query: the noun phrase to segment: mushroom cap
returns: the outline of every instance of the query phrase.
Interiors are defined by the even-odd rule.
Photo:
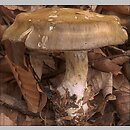
[[[126,30],[124,30],[120,24],[120,20],[119,18],[115,16],[103,15],[96,13],[87,11],[79,10],[81,9],[59,8],[44,8],[31,13],[22,13],[18,15],[17,16],[14,23],[6,30],[3,36],[3,40],[9,40],[15,42],[25,42],[25,46],[29,49],[47,51],[45,50],[55,51],[76,50],[81,50],[90,49],[107,46],[110,45],[114,45],[123,44],[128,38],[128,36]]]

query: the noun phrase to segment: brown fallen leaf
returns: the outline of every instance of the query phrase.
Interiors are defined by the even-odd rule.
[[[112,126],[114,122],[114,115],[116,111],[115,111],[113,106],[109,103],[107,103],[107,106],[106,104],[105,109],[103,115],[99,113],[97,113],[92,117],[89,119],[89,123],[90,122],[95,126]]]
[[[119,90],[115,91],[114,93],[116,96],[116,108],[118,113],[120,117],[120,122],[117,124],[121,125],[126,122],[126,121],[130,119],[130,93],[125,92],[121,91],[117,91]]]
[[[100,71],[106,72],[110,72],[115,75],[117,75],[121,73],[121,71],[120,71],[122,67],[119,66],[113,62],[109,59],[99,60],[98,59],[106,57],[105,54],[100,50],[102,49],[94,49],[94,50],[89,52],[88,55],[89,60],[91,65],[92,65],[92,67]]]
[[[126,52],[124,50],[115,46],[109,46],[106,48],[108,52],[112,55],[120,54],[124,54]]]
[[[123,65],[124,63],[129,61],[130,59],[130,57],[126,56],[118,56],[120,57],[113,58],[111,61],[116,64],[119,65]]]
[[[13,23],[15,18],[15,14],[14,16],[13,12],[10,12],[12,11],[7,8],[3,6],[0,6],[0,13],[1,13],[3,18],[9,26],[11,22],[12,23]]]
[[[0,93],[2,94],[6,94],[15,98],[19,100],[21,100],[22,96],[22,95],[19,88],[18,87],[18,86],[13,74],[12,75],[11,69],[8,64],[4,56],[1,60],[0,58]]]
[[[104,9],[110,11],[116,12],[121,14],[130,15],[130,6],[128,5],[106,5],[101,7]]]
[[[43,68],[43,59],[42,55],[41,55],[37,53],[31,53],[30,56],[30,61],[31,65],[33,68],[39,79],[41,79]]]
[[[7,27],[6,25],[1,25],[0,23],[0,41],[1,41],[3,34]]]
[[[93,100],[91,100],[87,102],[88,106],[88,110],[86,114],[86,119],[88,120],[97,113],[104,114],[104,110],[107,102],[104,98],[101,92],[100,93],[94,96]]]
[[[88,85],[88,86],[84,92],[83,103],[84,104],[88,102],[88,101],[93,99],[94,97],[95,96],[93,90],[92,92],[92,87]]]
[[[43,60],[44,64],[45,64],[53,70],[55,70],[56,69],[55,62],[52,56],[46,55],[41,55],[43,56]]]
[[[8,109],[2,106],[0,106],[0,126],[16,126],[17,124],[16,120],[17,120],[18,113],[10,109]]]
[[[39,5],[11,5],[7,6],[9,5],[4,5],[4,7],[9,8],[7,9],[15,11],[16,10],[28,12],[32,12],[38,9],[40,9],[44,7],[45,6]]]
[[[93,69],[90,67],[88,70],[88,86],[92,86],[92,90],[96,96],[98,94],[101,89],[104,96],[105,97],[110,94],[112,94],[113,84],[113,80],[112,75],[111,73],[107,73],[103,72]]]
[[[41,99],[40,93],[37,88],[38,85],[32,74],[30,70],[28,71],[19,66],[16,65],[11,62],[7,56],[6,55],[6,59],[11,68],[11,69],[18,84],[25,99],[27,103],[28,109],[28,110],[33,112],[36,113],[38,112],[39,108],[40,101]],[[44,95],[45,104],[41,104],[44,106],[40,107],[41,108],[42,108],[46,105],[47,97],[44,92],[43,94],[42,92],[43,97]]]
[[[25,65],[26,67],[25,60],[25,50],[26,50],[25,46],[22,42],[16,43],[15,44],[12,42],[8,40],[3,42],[2,42],[5,48],[5,52],[10,60],[16,64],[17,65],[21,66],[21,67],[26,69],[26,68]]]
[[[40,80],[43,73],[44,74],[45,74],[49,72],[50,70],[51,72],[54,71],[56,69],[54,60],[52,56],[46,55],[43,53],[36,53],[32,52],[34,53],[30,53],[30,61],[31,65],[33,68],[35,72],[39,78]]]
[[[14,77],[11,73],[7,73],[3,72],[1,73],[0,71],[0,83],[1,85],[10,81],[14,79]]]
[[[44,125],[40,122],[43,121],[39,118],[34,118],[30,116],[26,116],[26,118],[22,125],[23,126],[41,126]]]
[[[0,126],[16,126],[16,123],[14,122],[7,116],[3,113],[1,113],[0,116]]]
[[[123,65],[124,75],[126,76],[129,81],[130,81],[130,61],[128,62],[127,62]]]
[[[1,58],[0,59],[0,73],[11,73],[11,70],[4,56]]]
[[[113,86],[116,90],[121,91],[130,92],[130,84],[126,77],[122,74],[123,75],[113,76]]]
[[[18,100],[15,98],[6,94],[2,93],[1,93],[0,97],[0,101],[5,104],[9,106],[11,106],[16,109],[19,109],[24,112],[27,111],[26,105],[22,100]]]
[[[120,122],[117,124],[121,125],[127,121],[130,117],[130,84],[127,79],[124,75],[119,75],[115,77],[114,78],[114,83],[113,85],[116,90],[114,91],[114,95],[116,95],[116,102],[115,100],[116,104],[116,108],[118,113],[120,117]]]

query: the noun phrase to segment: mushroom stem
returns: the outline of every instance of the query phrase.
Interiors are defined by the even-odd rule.
[[[57,120],[58,124],[66,125],[70,125],[72,124],[68,124],[64,123],[69,119],[64,118],[67,116],[72,121],[69,121],[75,123],[73,124],[71,125],[76,125],[77,124],[79,120],[85,116],[85,112],[86,112],[88,108],[87,104],[83,104],[83,102],[84,92],[87,87],[87,82],[88,64],[88,60],[87,51],[68,51],[70,52],[65,52],[66,64],[66,70],[64,78],[62,82],[58,88],[57,89],[59,96],[56,103],[59,109],[58,112],[60,113],[56,113],[56,114],[58,118]]]

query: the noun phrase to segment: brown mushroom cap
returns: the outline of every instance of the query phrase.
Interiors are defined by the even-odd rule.
[[[127,32],[124,30],[120,24],[120,22],[119,18],[115,16],[111,16],[103,15],[92,12],[87,11],[83,11],[79,9],[59,8],[46,8],[38,10],[32,13],[22,13],[18,15],[17,16],[13,25],[8,28],[5,32],[3,36],[3,40],[8,40],[6,39],[16,42],[25,42],[26,47],[30,49],[39,50],[49,50],[56,51],[61,50],[59,51],[72,50],[80,50],[89,49],[107,46],[110,45],[114,45],[123,44],[128,38]]]

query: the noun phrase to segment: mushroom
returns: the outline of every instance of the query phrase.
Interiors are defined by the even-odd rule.
[[[67,125],[69,119],[75,126],[79,122],[83,120],[88,109],[88,104],[83,102],[84,93],[87,88],[88,59],[87,50],[112,45],[116,45],[125,43],[128,38],[127,32],[121,27],[118,17],[114,16],[101,15],[96,13],[87,11],[83,11],[79,9],[61,8],[45,8],[39,10],[32,13],[22,13],[17,16],[13,25],[9,27],[6,31],[3,36],[3,40],[9,40],[15,42],[24,42],[26,47],[31,50],[39,52],[64,52],[65,56],[66,64],[66,70],[63,81],[61,83],[55,90],[56,94],[55,95],[55,99],[53,100],[56,116],[57,124],[62,125]]]

